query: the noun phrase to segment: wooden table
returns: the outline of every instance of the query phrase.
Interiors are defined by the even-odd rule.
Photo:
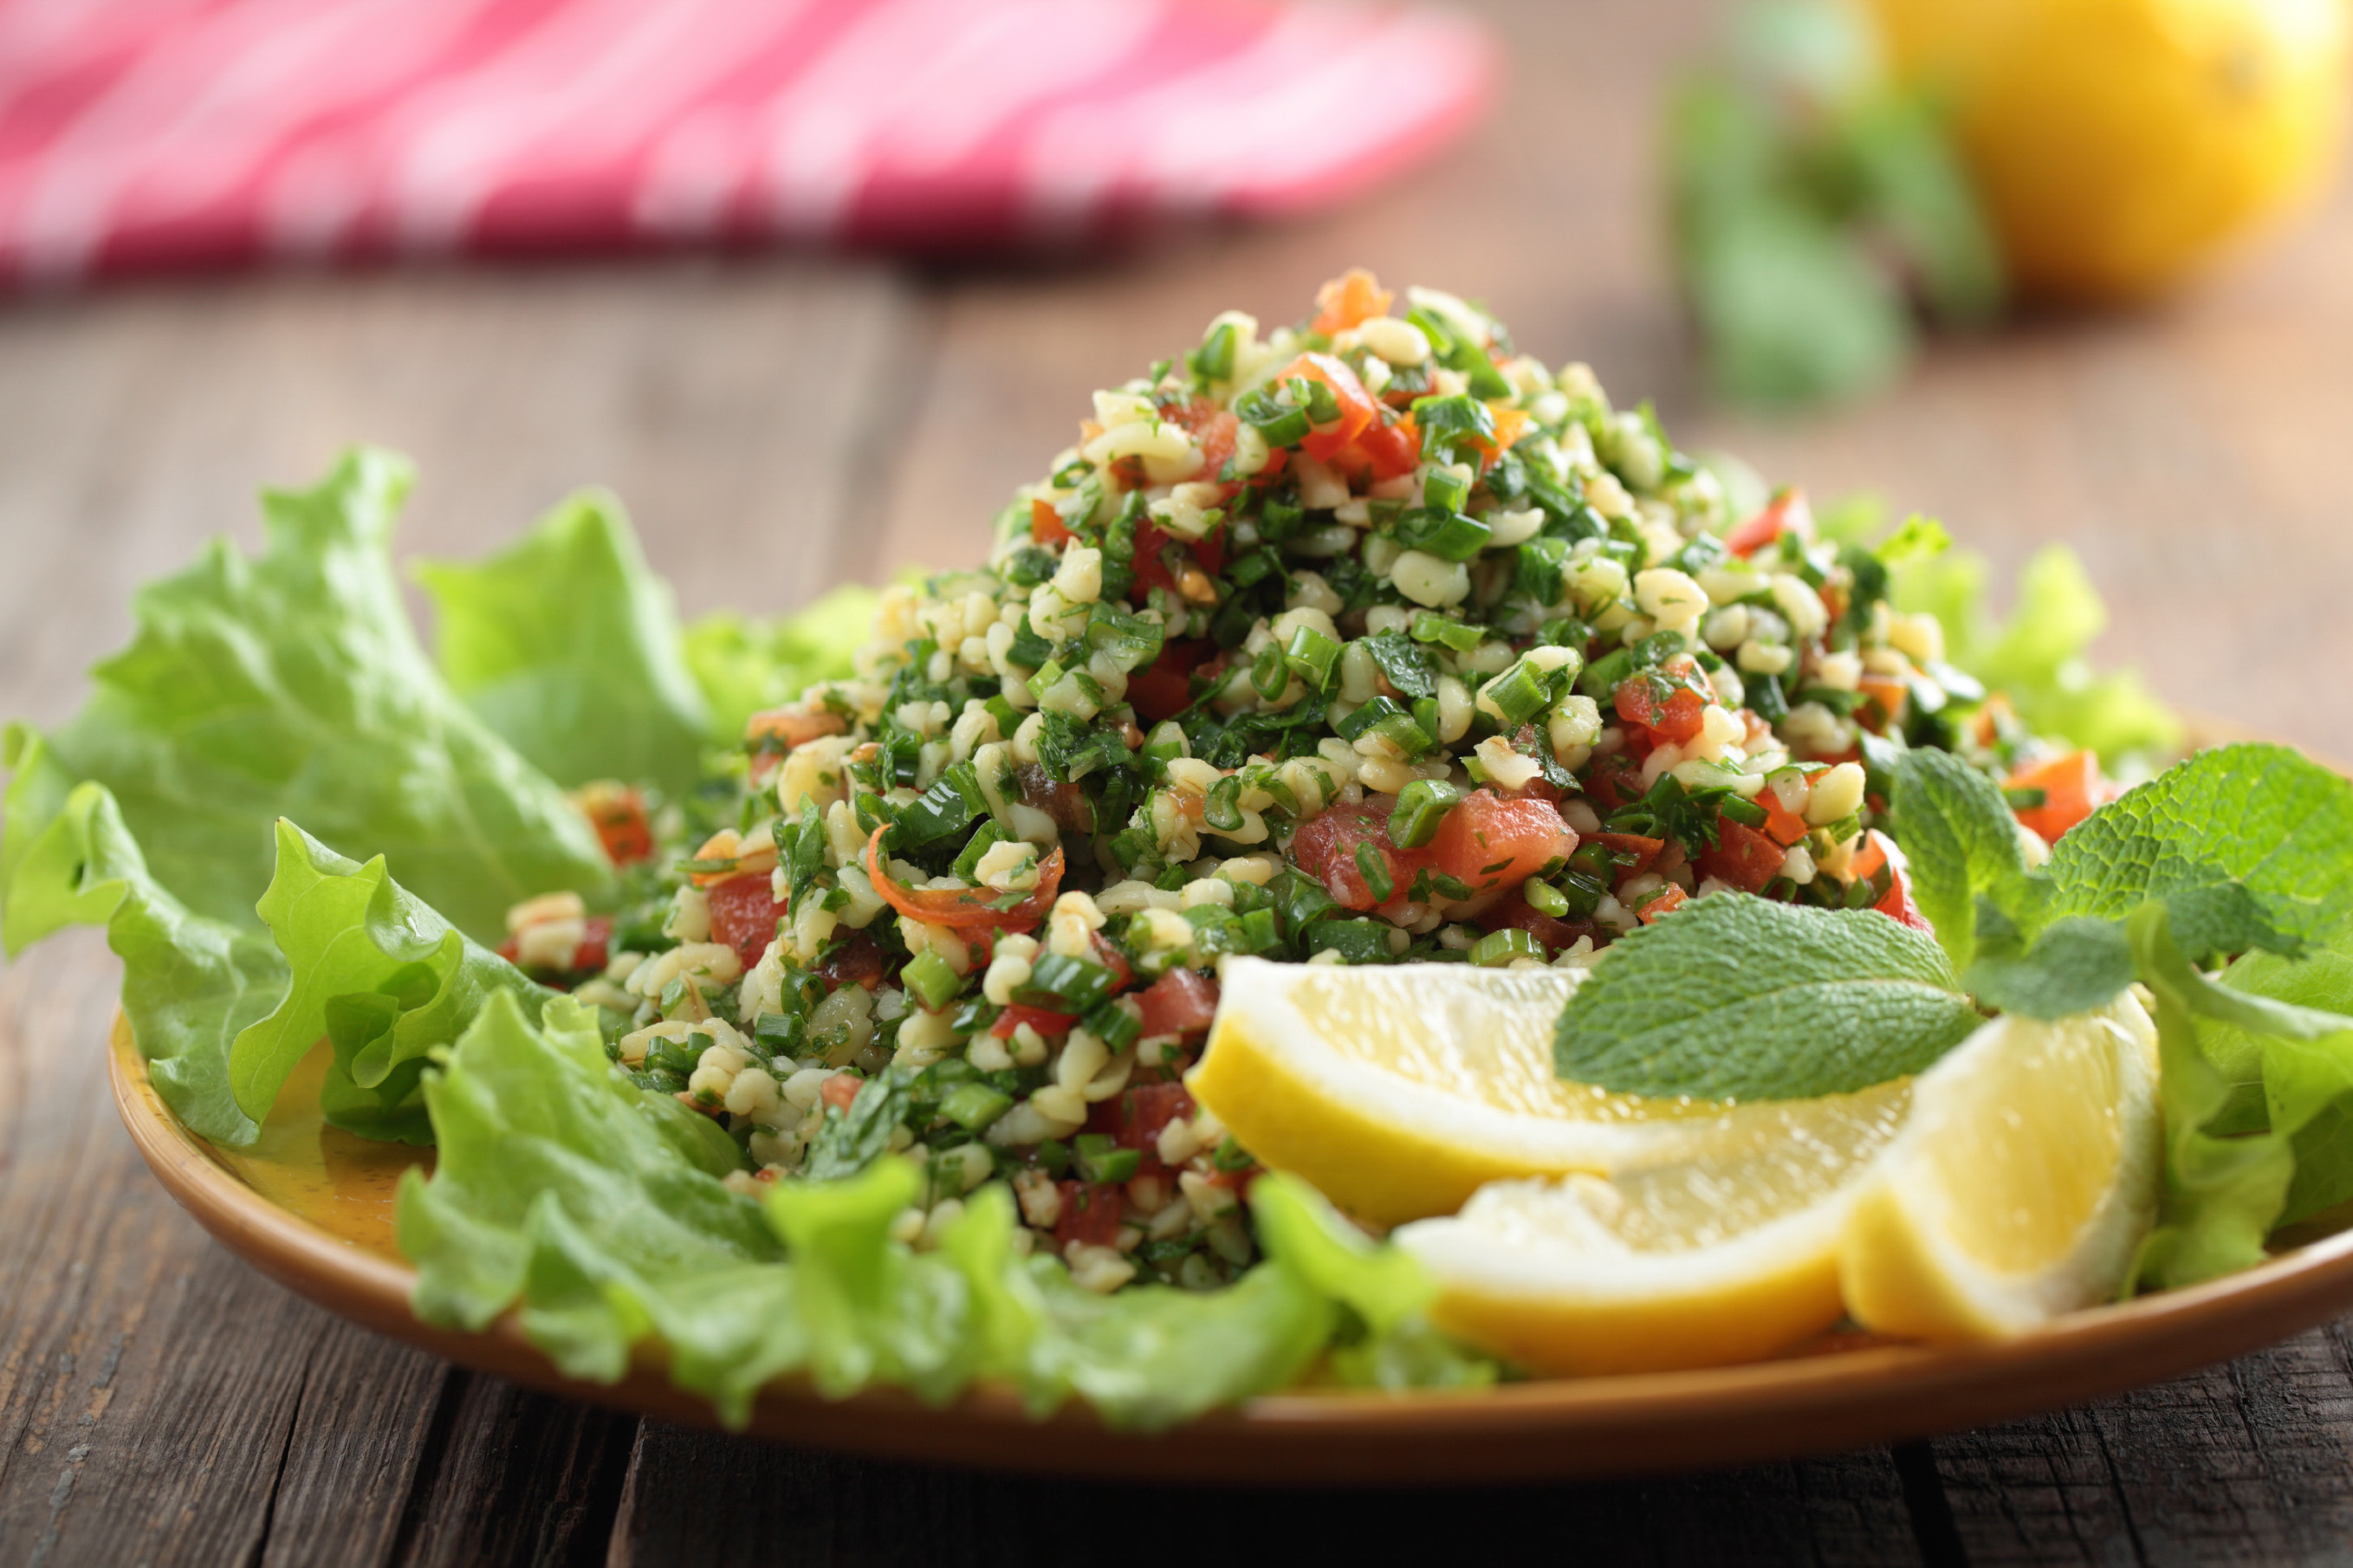
[[[1187,344],[1219,307],[1291,317],[1321,278],[1353,261],[1485,298],[1547,359],[1588,358],[1624,400],[1651,395],[1686,445],[1726,445],[1823,495],[1865,487],[1944,517],[2007,572],[2046,539],[2075,545],[2116,606],[2107,657],[2141,665],[2161,693],[2341,755],[2353,725],[2353,535],[2345,520],[2353,383],[2353,200],[2161,314],[2039,320],[1938,349],[1905,387],[1869,407],[1782,424],[1737,420],[1702,405],[1650,225],[1649,131],[1662,78],[1704,28],[1697,5],[1531,4],[1500,11],[1518,79],[1507,106],[1467,148],[1377,199],[1292,228],[1174,236],[1099,266],[940,272],[801,258],[151,283],[0,309],[0,713],[51,721],[81,700],[83,668],[126,637],[128,595],[219,531],[253,542],[256,485],[304,480],[357,437],[407,449],[424,469],[404,542],[415,553],[470,553],[508,536],[572,484],[601,480],[622,492],[687,607],[797,605],[831,582],[975,557],[1000,498],[1069,438],[1091,391]],[[1267,1494],[1053,1484],[861,1463],[637,1422],[459,1372],[337,1322],[227,1258],[168,1202],[136,1161],[104,1094],[102,1046],[118,969],[95,933],[73,932],[0,972],[0,1563],[559,1563],[1216,1561],[1292,1547],[1301,1561],[1460,1557],[1527,1540],[1605,1563],[2343,1563],[2353,1534],[2353,1344],[2343,1323],[2173,1384],[1997,1429],[1732,1474],[1464,1495]]]

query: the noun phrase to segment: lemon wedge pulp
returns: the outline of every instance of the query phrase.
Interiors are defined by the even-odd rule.
[[[1193,1094],[1265,1165],[1302,1175],[1346,1211],[1383,1225],[1455,1211],[1487,1182],[1535,1175],[1604,1171],[1660,1155],[1713,1120],[1715,1106],[1627,1097],[1558,1079],[1553,1069],[1553,1029],[1582,972],[1482,969],[1464,964],[1366,967],[1282,964],[1235,957],[1222,966],[1219,1010],[1202,1060],[1187,1079]]]
[[[2047,1024],[2012,1015],[1985,1026],[1915,1081],[1914,1114],[1860,1194],[1841,1247],[1841,1272],[1849,1310],[1868,1328],[1892,1334],[1942,1340],[1999,1337],[2113,1297],[2156,1210],[2162,1151],[2155,1030],[2141,1005],[2127,994],[2105,1008]]]

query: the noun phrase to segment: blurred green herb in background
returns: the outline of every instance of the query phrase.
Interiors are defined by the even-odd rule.
[[[1852,396],[1889,382],[1917,344],[1916,311],[1948,324],[1983,321],[2000,306],[2004,286],[1994,240],[1948,139],[1937,103],[1884,73],[1868,24],[1835,0],[1765,0],[1738,11],[1722,57],[1693,71],[1671,97],[1665,142],[1673,252],[1712,384],[1721,395],[1746,404],[1786,407]]]

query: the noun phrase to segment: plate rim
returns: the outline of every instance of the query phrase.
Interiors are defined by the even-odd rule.
[[[1889,1344],[1721,1368],[1517,1383],[1481,1391],[1392,1394],[1304,1391],[1262,1395],[1155,1435],[1113,1431],[1077,1401],[1034,1421],[1010,1389],[981,1387],[934,1408],[897,1389],[875,1389],[828,1402],[803,1380],[786,1379],[762,1392],[747,1430],[755,1436],[885,1458],[1029,1473],[1178,1482],[1431,1485],[1600,1477],[1782,1459],[2017,1418],[2211,1365],[2327,1321],[2353,1303],[2353,1230],[2345,1230],[2216,1281],[2080,1311],[2007,1342],[1954,1346]],[[660,1357],[640,1352],[621,1381],[605,1385],[568,1376],[524,1336],[512,1310],[478,1334],[421,1321],[408,1308],[414,1267],[378,1255],[276,1205],[240,1179],[161,1101],[118,1009],[109,1049],[109,1083],[126,1131],[164,1188],[225,1247],[282,1284],[345,1319],[458,1363],[543,1390],[687,1426],[719,1426],[709,1403],[670,1384]]]

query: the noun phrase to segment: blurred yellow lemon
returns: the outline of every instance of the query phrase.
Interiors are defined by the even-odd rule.
[[[1867,0],[1899,73],[1950,94],[1964,155],[2020,288],[2047,297],[2126,300],[2157,292],[2315,191],[2332,163],[2344,132],[2353,19],[2349,0]]]

